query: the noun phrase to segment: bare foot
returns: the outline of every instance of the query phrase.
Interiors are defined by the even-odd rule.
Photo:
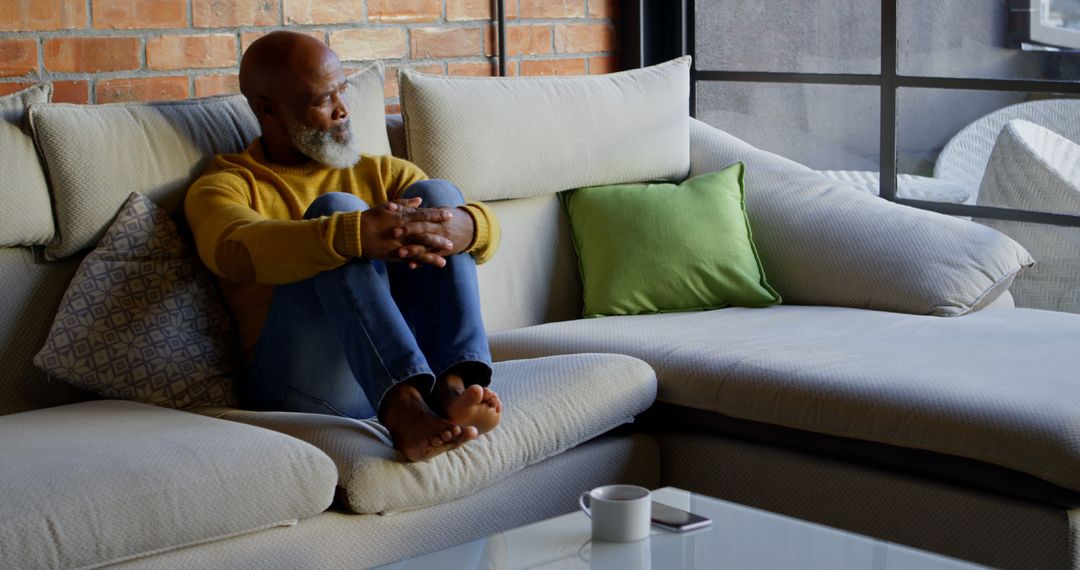
[[[436,384],[436,409],[441,408],[442,415],[451,422],[464,428],[474,427],[480,435],[489,432],[497,426],[501,417],[501,402],[496,393],[488,388],[475,385],[464,388],[460,377],[454,374],[447,374],[444,380]]]
[[[471,426],[462,426],[446,419],[433,412],[417,388],[403,381],[390,390],[384,398],[380,420],[390,432],[395,448],[403,454],[410,461],[424,461],[461,445],[476,438],[479,434],[478,428]]]

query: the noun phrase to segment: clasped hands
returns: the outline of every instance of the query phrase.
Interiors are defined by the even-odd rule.
[[[446,263],[445,257],[462,252],[472,242],[475,230],[472,218],[467,212],[457,208],[421,208],[421,197],[390,201],[361,213],[361,241],[364,258],[388,261],[403,261],[412,269],[418,268],[421,263],[442,268]]]

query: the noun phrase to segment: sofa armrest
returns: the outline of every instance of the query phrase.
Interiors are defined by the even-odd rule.
[[[691,176],[714,171],[741,160],[746,165],[745,184],[746,205],[756,245],[769,283],[791,304],[842,306],[917,314],[956,316],[984,307],[1006,291],[1019,270],[1035,263],[1025,249],[1003,234],[979,224],[886,201],[795,162],[757,148],[721,130],[691,118],[690,132]]]

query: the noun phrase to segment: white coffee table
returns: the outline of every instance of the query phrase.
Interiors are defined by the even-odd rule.
[[[636,543],[591,543],[589,520],[583,512],[576,512],[500,533],[487,538],[382,567],[388,569],[414,570],[435,569],[559,569],[660,570],[732,568],[804,569],[943,570],[982,568],[978,565],[693,493],[666,486],[653,492],[655,501],[707,516],[713,520],[711,527],[686,533],[672,533],[654,527],[650,538]]]

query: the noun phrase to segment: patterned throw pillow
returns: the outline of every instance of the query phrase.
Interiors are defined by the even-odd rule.
[[[172,408],[234,405],[236,400],[232,374],[233,342],[229,317],[214,288],[212,277],[181,238],[175,225],[166,212],[141,194],[132,193],[96,248],[85,258],[66,291],[45,344],[33,362],[53,377],[111,398],[129,399]]]

